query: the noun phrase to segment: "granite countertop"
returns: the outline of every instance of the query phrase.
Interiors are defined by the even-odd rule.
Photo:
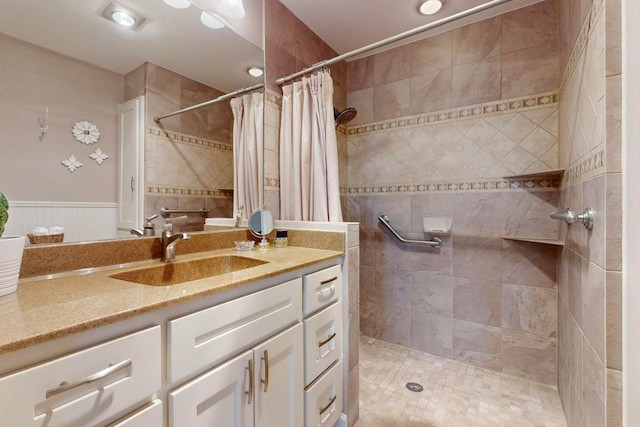
[[[340,251],[288,246],[284,248],[271,248],[264,251],[255,249],[250,252],[237,252],[233,249],[221,249],[178,255],[177,262],[221,255],[237,255],[267,261],[267,263],[234,272],[168,286],[147,286],[108,277],[113,274],[161,264],[157,259],[76,271],[48,276],[35,277],[21,280],[15,293],[0,297],[0,324],[8,326],[0,330],[0,354],[6,353],[127,319],[142,314],[241,286],[320,262],[340,258],[344,253]]]

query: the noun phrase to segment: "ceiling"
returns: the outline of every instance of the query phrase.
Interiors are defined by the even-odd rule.
[[[262,0],[244,0],[246,15],[242,20],[229,20],[236,33],[227,28],[215,30],[204,27],[199,21],[200,10],[193,6],[180,10],[169,7],[161,0],[114,0],[124,7],[129,7],[147,19],[136,31],[122,27],[102,17],[101,13],[111,0],[2,0],[3,11],[0,15],[0,32],[31,43],[90,63],[124,75],[148,61],[226,92],[257,83],[261,80],[248,76],[245,71],[250,65],[263,65]]]
[[[280,0],[284,5],[339,54],[345,53],[367,45],[460,12],[487,2],[489,0],[448,0],[440,12],[430,17],[418,14],[418,0]],[[367,53],[369,54],[454,28],[542,1],[543,0],[512,0],[484,12],[438,28],[395,44]]]

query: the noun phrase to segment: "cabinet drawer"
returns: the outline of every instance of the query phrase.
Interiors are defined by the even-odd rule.
[[[305,386],[312,382],[333,363],[337,360],[341,358],[342,350],[342,318],[341,303],[338,302],[310,317],[304,320],[305,334]]]
[[[109,426],[110,427],[161,427],[163,423],[162,401],[156,399],[150,404],[121,420]]]
[[[168,322],[168,376],[171,383],[182,380],[193,374],[214,366],[280,330],[301,320],[301,278],[224,303]]]
[[[161,387],[161,337],[160,326],[151,328],[92,347],[0,378],[0,396],[20,396],[15,399],[0,399],[0,412],[6,425],[26,427],[31,426],[64,427],[95,425],[133,409]]]
[[[337,421],[340,416],[342,411],[343,399],[342,372],[342,362],[339,361],[315,383],[305,391],[305,427],[331,427]]]
[[[303,276],[303,310],[305,315],[312,313],[325,306],[339,299],[342,291],[342,280],[341,265],[337,265],[308,275]]]

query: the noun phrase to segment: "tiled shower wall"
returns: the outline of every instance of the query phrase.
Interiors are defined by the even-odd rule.
[[[561,3],[560,13],[563,74],[560,107],[560,165],[566,170],[560,193],[560,207],[580,211],[589,206],[595,210],[594,230],[588,231],[579,224],[562,227],[561,237],[566,242],[561,256],[559,280],[559,335],[558,388],[569,426],[621,426],[622,352],[621,344],[622,268],[621,245],[622,228],[620,107],[621,97],[620,0],[577,1],[568,0]]]
[[[145,63],[125,77],[126,99],[131,99],[142,94],[146,94],[145,175],[145,215],[157,214],[162,207],[174,209],[193,209],[208,208],[210,217],[232,217],[233,193],[232,113],[228,102],[219,103],[190,112],[164,119],[159,124],[154,121],[154,117],[221,96],[223,92],[150,63]],[[177,228],[183,231],[202,230],[204,220],[199,214],[189,214],[189,220],[175,223]],[[158,229],[164,221],[162,217],[155,220]]]
[[[558,1],[548,1],[349,63],[348,103],[360,110],[355,122],[348,130],[347,219],[361,222],[361,331],[366,335],[551,384],[556,384],[557,320],[557,246],[504,239],[511,236],[557,239],[558,224],[548,218],[558,203],[558,178],[507,179],[503,176],[553,170],[558,168]],[[377,215],[388,214],[394,227],[408,238],[424,239],[423,217],[452,217],[452,232],[440,250],[412,248],[398,244],[378,223]]]

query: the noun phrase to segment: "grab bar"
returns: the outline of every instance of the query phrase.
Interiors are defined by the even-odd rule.
[[[160,209],[160,213],[163,218],[168,218],[172,214],[198,213],[202,216],[205,217],[211,210],[203,208],[199,209],[171,209],[164,207]]]
[[[438,237],[433,237],[432,240],[417,240],[407,239],[401,236],[389,223],[390,219],[387,215],[379,215],[379,221],[383,223],[393,234],[399,241],[405,244],[420,245],[434,247],[438,249],[442,247],[442,240]]]
[[[554,212],[549,216],[553,219],[565,221],[569,225],[577,221],[581,222],[589,231],[593,228],[594,216],[594,210],[591,208],[586,208],[582,214],[575,214],[569,207],[565,211],[561,212]]]

